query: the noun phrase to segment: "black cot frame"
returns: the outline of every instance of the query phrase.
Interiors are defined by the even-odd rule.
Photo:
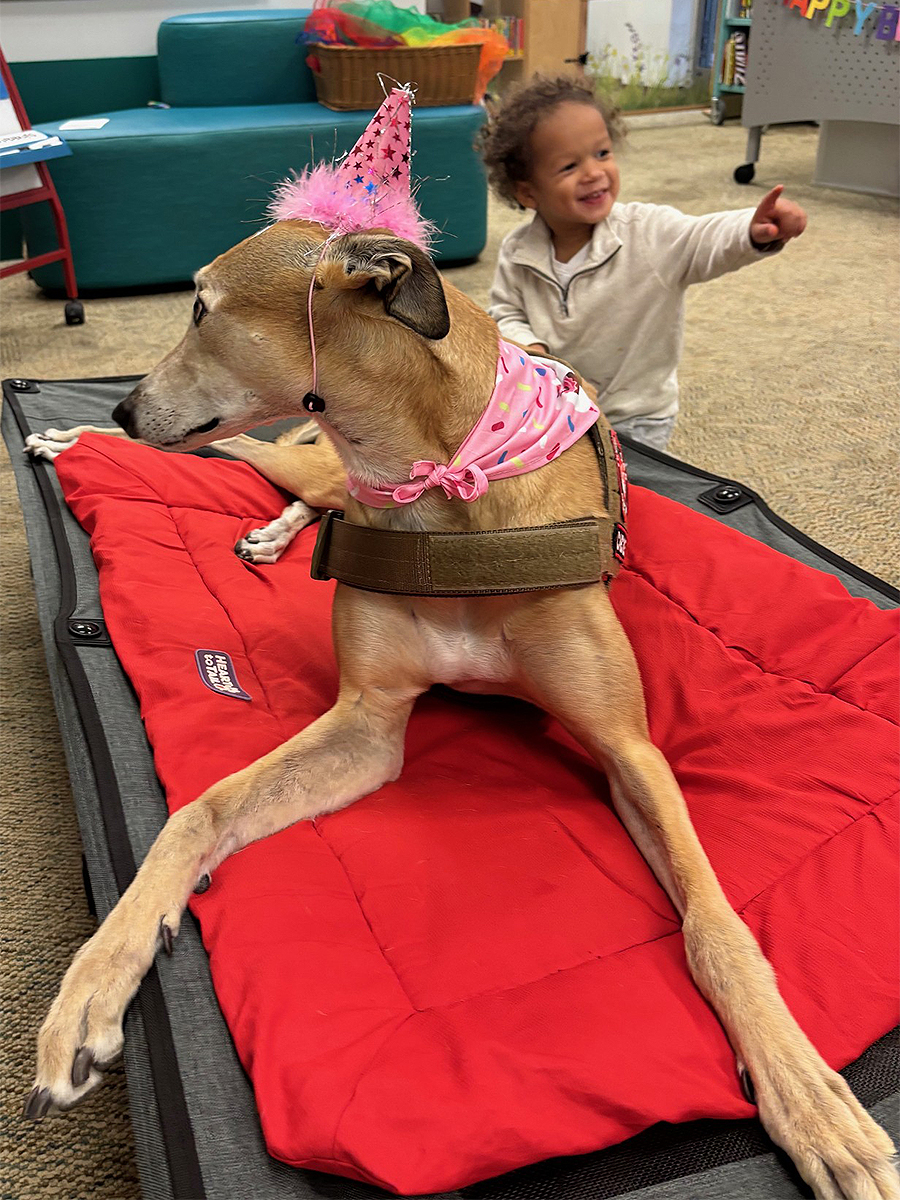
[[[23,455],[25,437],[44,428],[107,423],[110,410],[133,388],[138,376],[74,381],[5,380],[2,431],[13,461],[32,559],[36,595],[53,695],[68,762],[84,849],[86,891],[92,908],[102,919],[128,884],[166,818],[166,810],[134,696],[107,636],[88,539],[66,506],[52,466]],[[126,1017],[126,1070],[142,1191],[149,1200],[317,1200],[371,1200],[388,1195],[376,1187],[285,1166],[266,1154],[250,1087],[218,1009],[196,924],[187,916],[180,933],[178,954],[152,967]],[[729,1122],[700,1121],[678,1126],[657,1125],[620,1146],[575,1158],[550,1160],[431,1200],[602,1200],[635,1196],[635,1200],[692,1200],[701,1193],[722,1200],[785,1200],[809,1194],[783,1154],[775,1151],[756,1120]],[[776,516],[752,490],[623,438],[630,479],[712,516],[838,578],[850,591],[886,609],[900,606],[899,591],[819,545]],[[886,1124],[894,1120],[900,1083],[896,1031],[881,1039],[843,1072],[863,1103]]]

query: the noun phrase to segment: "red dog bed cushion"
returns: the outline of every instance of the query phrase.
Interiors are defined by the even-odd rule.
[[[400,1193],[442,1192],[550,1156],[588,1152],[621,1141],[655,1122],[748,1116],[722,1027],[690,981],[674,910],[611,810],[604,777],[562,729],[537,711],[503,702],[490,709],[429,695],[412,714],[402,778],[344,810],[253,844],[221,865],[207,894],[193,898],[222,1008],[253,1086],[269,1151],[285,1162],[369,1181]],[[655,739],[673,766],[708,854],[728,896],[774,964],[788,1005],[828,1062],[839,1069],[890,1028],[896,1019],[897,615],[848,596],[837,581],[662,497],[633,488],[628,561],[611,594],[638,655]],[[315,529],[304,531],[276,566],[247,566],[231,550],[240,536],[277,515],[287,498],[244,464],[170,454],[88,435],[56,462],[70,506],[91,535],[106,618],[119,656],[133,683],[172,811],[298,731],[333,704],[337,683],[328,624],[332,586],[308,578]]]

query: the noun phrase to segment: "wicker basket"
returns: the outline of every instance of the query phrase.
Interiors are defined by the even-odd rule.
[[[333,110],[377,109],[386,97],[377,73],[414,86],[416,106],[460,105],[472,103],[476,86],[481,44],[467,44],[425,47],[401,47],[369,48],[312,44],[308,60],[314,75],[318,102]]]

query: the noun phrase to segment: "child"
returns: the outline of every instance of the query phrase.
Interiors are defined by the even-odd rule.
[[[668,444],[678,408],[677,366],[683,339],[684,293],[689,284],[708,280],[761,259],[804,231],[807,214],[774,188],[756,208],[688,217],[670,206],[616,202],[620,183],[612,140],[620,134],[615,119],[584,81],[537,78],[505,99],[482,136],[482,150],[492,187],[505,201],[536,211],[531,222],[512,231],[503,241],[491,293],[490,311],[503,337],[527,346],[533,352],[560,356],[596,386],[601,408],[614,428],[661,450]]]

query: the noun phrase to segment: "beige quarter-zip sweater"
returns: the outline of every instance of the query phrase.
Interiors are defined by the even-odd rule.
[[[491,293],[490,313],[504,338],[525,344],[540,343],[572,365],[597,388],[600,404],[611,424],[636,416],[669,417],[678,410],[677,365],[682,351],[685,289],[691,284],[709,280],[762,259],[782,245],[774,242],[768,250],[755,249],[749,233],[753,208],[690,217],[671,207],[633,202],[614,205],[608,217],[594,228],[587,259],[564,287],[553,274],[551,233],[540,216],[509,233],[502,243]]]

